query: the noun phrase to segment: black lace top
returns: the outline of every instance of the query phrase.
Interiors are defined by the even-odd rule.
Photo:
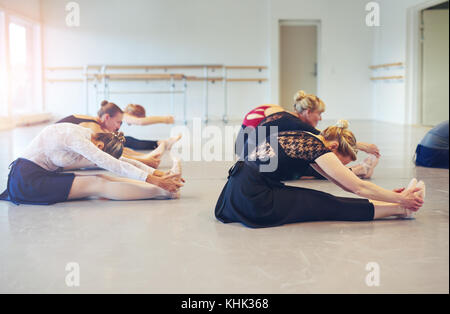
[[[323,143],[322,141],[310,133],[301,131],[285,131],[270,136],[257,147],[250,151],[249,155],[246,159],[246,163],[257,169],[264,176],[276,181],[282,181],[290,178],[303,176],[310,164],[315,162],[316,159],[325,154],[331,152]]]

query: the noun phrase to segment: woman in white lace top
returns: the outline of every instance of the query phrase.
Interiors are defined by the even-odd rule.
[[[94,133],[88,129],[77,125],[66,123],[47,126],[30,144],[21,157],[12,164],[8,182],[8,189],[1,195],[0,199],[11,201],[18,204],[52,204],[64,201],[89,197],[100,197],[116,200],[123,200],[163,198],[177,198],[179,189],[182,185],[181,173],[176,171],[180,165],[174,165],[175,172],[169,175],[158,171],[137,161],[122,157],[123,149],[125,140],[123,134],[111,133]],[[103,175],[76,175],[72,173],[62,173],[58,170],[86,167],[96,166],[111,172],[123,178],[115,178]]]

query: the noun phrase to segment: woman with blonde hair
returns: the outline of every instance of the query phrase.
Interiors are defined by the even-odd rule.
[[[265,141],[254,149],[244,161],[239,161],[230,169],[228,180],[220,196],[215,209],[216,218],[223,223],[239,222],[249,227],[255,228],[272,227],[292,223],[318,221],[368,221],[392,216],[407,218],[420,209],[423,204],[424,183],[421,187],[412,186],[407,189],[389,191],[369,182],[360,179],[344,165],[356,159],[357,149],[355,136],[347,129],[348,123],[342,120],[338,125],[329,127],[318,135],[302,131],[284,131],[268,136]],[[285,185],[281,182],[286,175],[295,172],[301,176],[310,165],[340,187],[365,199],[337,197],[324,192]],[[277,166],[272,168],[267,166],[274,164]]]
[[[137,161],[123,157],[124,144],[125,140],[122,133],[96,133],[87,128],[67,123],[62,123],[49,126],[42,130],[30,144],[20,158],[11,164],[6,191],[0,196],[0,200],[6,200],[18,204],[26,204],[49,205],[70,200],[80,199],[90,197],[99,197],[115,200],[163,199],[179,198],[179,188],[183,186],[184,181],[181,177],[181,172],[178,160],[173,166],[174,173],[166,175]],[[122,177],[117,179],[106,175],[83,175],[61,172],[63,170],[93,166],[100,167]]]
[[[247,154],[248,149],[247,139],[257,127],[265,127],[266,132],[265,137],[269,136],[270,131],[270,127],[278,127],[278,132],[295,130],[306,131],[316,135],[320,135],[321,131],[315,128],[322,119],[322,115],[326,108],[325,103],[318,97],[314,95],[305,93],[304,91],[298,91],[294,97],[294,111],[290,112],[279,106],[275,105],[267,105],[256,108],[246,115],[236,143],[236,154],[243,160]],[[360,164],[351,168],[354,173],[362,178],[367,179],[371,177],[374,169],[378,163],[378,159],[380,155],[378,147],[373,144],[359,142],[355,145],[360,150],[369,154],[369,157]],[[310,170],[304,174],[308,177],[314,177],[324,179],[317,172]],[[253,135],[258,136],[258,131]]]

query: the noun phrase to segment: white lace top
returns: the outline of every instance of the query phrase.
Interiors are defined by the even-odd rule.
[[[49,171],[56,171],[61,168],[71,169],[96,166],[114,173],[120,176],[138,180],[145,181],[148,175],[153,173],[156,170],[137,161],[128,159],[123,157],[119,160],[97,148],[91,141],[91,137],[93,132],[89,129],[77,125],[66,123],[61,123],[48,126],[38,134],[38,135],[29,145],[21,157],[29,160]]]

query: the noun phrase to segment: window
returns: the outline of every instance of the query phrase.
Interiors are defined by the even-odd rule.
[[[41,66],[40,27],[39,23],[20,18],[5,12],[0,11],[0,116],[13,116],[39,112],[42,108],[42,71]]]
[[[32,71],[31,62],[28,49],[27,40],[29,31],[26,26],[14,23],[9,23],[9,49],[10,89],[10,101],[12,106],[11,111],[13,114],[18,113],[25,113],[30,111],[31,101],[30,92],[32,89]]]

